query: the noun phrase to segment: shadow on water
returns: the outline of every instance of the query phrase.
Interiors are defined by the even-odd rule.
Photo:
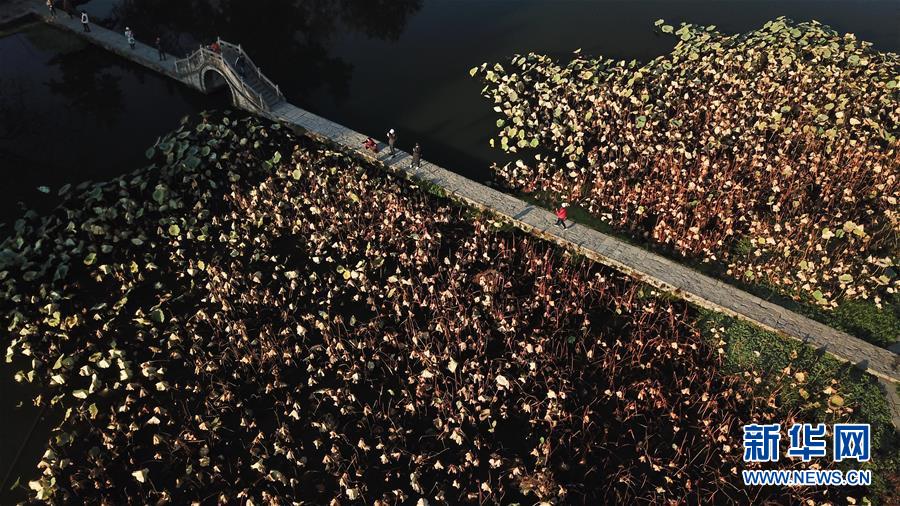
[[[335,38],[347,31],[378,40],[396,41],[403,32],[407,22],[422,6],[422,0],[310,0],[290,1],[276,0],[238,1],[198,0],[187,3],[181,0],[143,1],[126,0],[118,2],[88,2],[85,7],[96,10],[106,26],[120,30],[128,26],[148,40],[160,36],[171,50],[178,54],[186,54],[201,44],[210,42],[219,37],[242,44],[268,75],[277,77],[278,84],[298,96],[305,96],[322,86],[335,96],[346,97],[349,91],[348,85],[352,72],[352,63],[330,54]]]
[[[900,2],[851,0],[816,1],[796,0],[725,1],[673,0],[634,1],[488,0],[211,0],[91,0],[84,7],[108,26],[121,30],[128,25],[148,41],[160,33],[174,49],[186,51],[219,36],[242,45],[294,103],[351,128],[381,138],[390,127],[398,129],[400,147],[409,150],[414,142],[421,142],[428,159],[480,182],[490,178],[489,163],[502,160],[500,153],[487,145],[497,117],[490,103],[480,96],[480,85],[468,76],[468,69],[483,62],[504,61],[513,54],[533,51],[565,58],[578,47],[586,54],[645,61],[669,51],[676,43],[675,37],[657,35],[652,28],[655,19],[712,24],[731,34],[755,29],[781,14],[797,20],[817,20],[871,42],[881,51],[900,50],[896,27],[900,14]]]
[[[182,116],[213,108],[221,108],[229,105],[230,95],[204,96],[181,85],[93,46],[86,45],[77,37],[41,24],[33,24],[0,40],[0,113],[0,224],[0,236],[6,235],[14,220],[22,214],[20,202],[29,208],[40,210],[56,205],[56,189],[66,184],[76,184],[85,180],[106,180],[145,164],[143,153],[161,135],[174,128]],[[36,189],[47,186],[52,192],[47,196]]]

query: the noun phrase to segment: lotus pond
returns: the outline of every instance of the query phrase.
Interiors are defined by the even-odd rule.
[[[570,503],[692,501],[832,500],[878,498],[897,471],[890,464],[892,428],[875,381],[789,343],[777,359],[733,368],[731,357],[773,349],[767,337],[715,315],[706,315],[604,267],[579,259],[367,164],[267,122],[208,113],[186,123],[146,151],[150,166],[108,181],[53,188],[61,203],[53,212],[25,215],[0,247],[0,320],[8,331],[7,358],[28,362],[15,379],[47,389],[34,403],[63,412],[37,468],[14,485],[36,500],[60,503],[205,502],[290,503]],[[874,423],[878,454],[871,464],[880,480],[874,489],[770,490],[739,485],[741,424],[754,420],[803,420],[814,416],[823,421],[854,420]]]
[[[868,43],[815,22],[799,23],[780,17],[749,33],[730,35],[711,27],[683,23],[677,28],[661,19],[655,23],[657,30],[679,40],[672,52],[645,63],[582,55],[578,50],[568,63],[535,53],[514,56],[510,61],[473,67],[469,73],[485,82],[484,95],[494,103],[499,134],[490,144],[518,158],[494,168],[505,187],[552,202],[570,201],[593,218],[684,259],[721,266],[721,276],[745,283],[767,285],[829,310],[843,301],[868,300],[894,328],[873,341],[886,346],[897,341],[900,234],[900,142],[897,137],[900,120],[900,59],[896,53],[877,51]]]

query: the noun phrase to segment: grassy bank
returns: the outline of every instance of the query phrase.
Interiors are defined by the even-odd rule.
[[[709,345],[720,349],[724,359],[724,369],[729,373],[743,376],[754,383],[757,397],[777,407],[783,425],[790,419],[800,422],[833,424],[839,422],[871,423],[873,456],[869,463],[844,462],[840,467],[844,469],[872,469],[874,482],[868,499],[881,504],[893,504],[898,498],[898,486],[900,482],[900,436],[892,425],[891,413],[881,385],[874,377],[848,364],[841,362],[796,341],[763,330],[753,325],[719,313],[701,309],[698,315],[697,324]]]

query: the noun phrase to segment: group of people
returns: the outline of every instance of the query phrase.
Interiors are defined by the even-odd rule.
[[[568,228],[566,222],[568,218],[568,214],[567,210],[570,205],[566,202],[562,202],[555,212],[555,215],[557,219],[555,225],[564,229]],[[393,159],[396,154],[395,146],[397,138],[396,130],[392,128],[387,133],[388,146],[390,154],[388,159]],[[420,144],[416,142],[412,154],[411,168],[420,168],[422,151]],[[374,154],[378,153],[380,149],[376,140],[371,137],[367,137],[363,144],[364,148]]]
[[[90,19],[88,15],[85,11],[80,11],[80,16],[82,27],[85,32],[90,32]],[[70,0],[63,0],[63,10],[71,20],[74,16],[75,10]],[[56,16],[56,0],[47,0],[46,3],[50,17],[55,18]]]
[[[62,8],[71,20],[74,16],[75,10],[72,5],[70,0],[63,0],[63,6]],[[87,13],[81,10],[80,15],[82,25],[85,32],[90,32],[90,20]],[[56,0],[46,0],[46,4],[49,12],[50,17],[55,18],[56,16]]]
[[[162,46],[162,38],[158,35],[155,40],[155,46],[158,53],[158,57],[160,61],[166,61],[166,54]],[[124,33],[127,41],[131,49],[134,50],[135,48],[135,38],[133,30],[129,27],[126,27]]]
[[[392,128],[387,132],[388,146],[390,155],[389,155],[388,159],[393,159],[396,155],[396,148],[395,148],[397,137],[396,131]],[[417,168],[421,168],[421,161],[422,149],[420,144],[416,143],[413,150],[412,155],[411,167]],[[376,155],[380,150],[377,142],[371,137],[367,137],[363,144],[364,148]]]
[[[136,42],[134,32],[127,26],[124,33],[127,42],[132,50],[136,48]],[[90,21],[89,15],[84,11],[80,11],[80,19],[84,32],[91,32]],[[157,36],[155,42],[155,47],[157,48],[159,60],[164,62],[167,58],[162,46],[162,38]],[[63,9],[68,15],[70,19],[74,17],[73,13],[75,12],[70,0],[63,0]],[[50,16],[56,18],[56,0],[47,0],[46,3]]]

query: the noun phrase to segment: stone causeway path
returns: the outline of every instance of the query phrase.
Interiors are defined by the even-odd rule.
[[[553,213],[423,160],[420,168],[411,168],[409,153],[398,150],[396,158],[388,159],[386,148],[377,157],[364,149],[362,145],[367,136],[285,102],[274,107],[268,114],[271,119],[298,126],[314,137],[334,143],[362,157],[383,164],[387,169],[401,173],[415,180],[424,181],[443,188],[450,197],[511,222],[520,228],[698,305],[746,320],[766,329],[798,340],[866,370],[881,380],[893,410],[894,423],[900,430],[900,399],[892,382],[900,383],[900,356],[896,352],[876,346],[755,296],[654,253],[577,223],[564,229],[554,226],[555,217]],[[51,24],[70,30],[105,48],[153,70],[183,82],[174,71],[174,58],[170,54],[166,62],[159,62],[156,49],[138,41],[135,51],[129,48],[122,34],[93,25],[90,33],[83,33],[78,19],[69,20],[65,13],[59,12],[55,18],[48,18],[46,7],[38,0],[30,0],[32,11]],[[413,139],[403,138],[403,132],[398,132],[402,143],[411,143]]]

